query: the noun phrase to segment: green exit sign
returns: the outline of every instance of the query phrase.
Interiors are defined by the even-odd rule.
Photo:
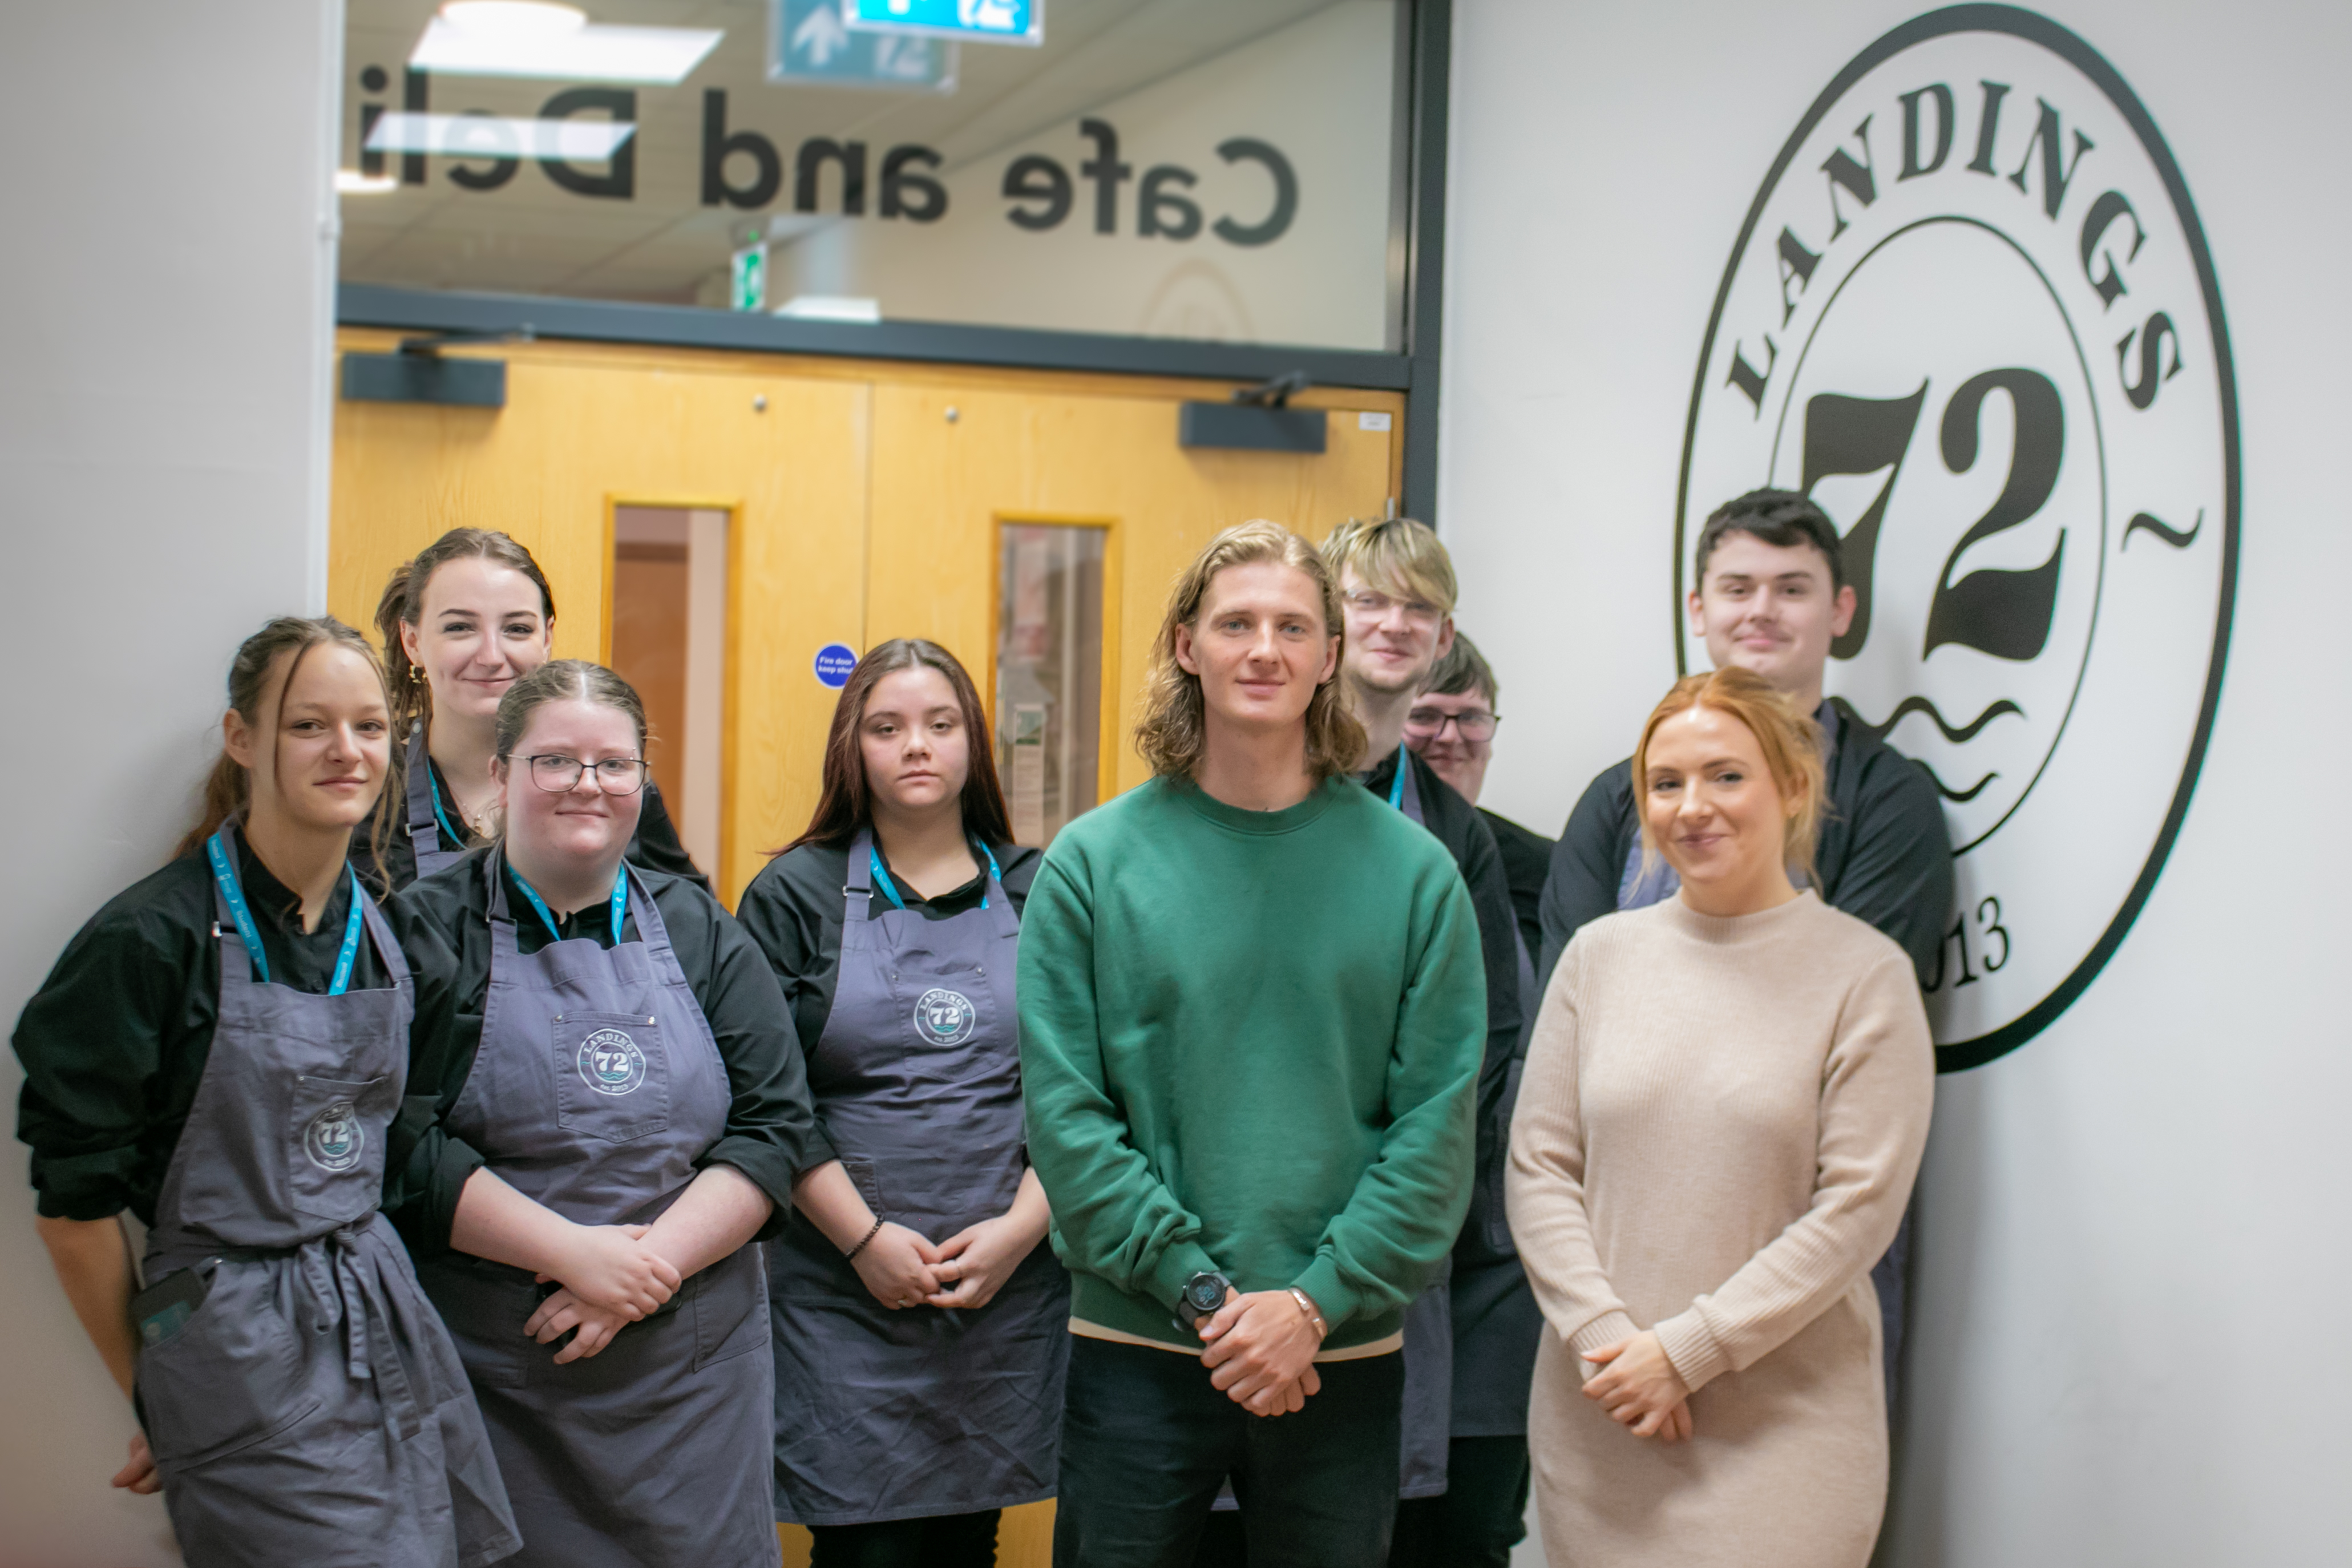
[[[732,256],[730,306],[736,311],[761,311],[764,308],[766,287],[766,247],[764,244],[755,244],[735,251]]]

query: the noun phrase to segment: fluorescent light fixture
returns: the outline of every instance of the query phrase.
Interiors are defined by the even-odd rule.
[[[430,21],[408,61],[415,68],[441,74],[528,78],[672,85],[683,80],[723,38],[724,30],[593,25],[571,7],[529,4],[522,0],[456,0]],[[543,18],[516,13],[551,13]],[[499,14],[477,17],[475,12]]]
[[[586,119],[537,119],[393,112],[379,116],[366,141],[365,150],[372,153],[417,153],[454,158],[511,160],[527,157],[583,162],[606,160],[631,138],[636,128],[635,122]]]
[[[793,319],[866,323],[877,323],[882,320],[878,300],[871,298],[811,295],[799,295],[774,310],[773,315]]]
[[[358,195],[388,193],[398,188],[399,180],[388,175],[369,175],[355,170],[339,169],[334,176],[334,187],[339,194]]]

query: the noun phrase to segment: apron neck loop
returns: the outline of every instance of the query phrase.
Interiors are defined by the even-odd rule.
[[[236,826],[233,815],[206,841],[206,851],[219,902],[226,910],[260,984],[270,984],[268,958],[238,877],[236,859]],[[354,869],[346,864],[349,885],[349,909],[328,995],[339,996],[347,992],[365,921],[365,907]]]

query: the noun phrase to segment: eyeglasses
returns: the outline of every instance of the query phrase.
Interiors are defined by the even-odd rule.
[[[1454,724],[1462,741],[1474,742],[1492,740],[1499,721],[1499,714],[1475,708],[1455,713],[1432,708],[1415,708],[1407,713],[1404,727],[1406,731],[1418,737],[1434,739],[1440,736],[1448,723]]]
[[[1380,592],[1360,589],[1346,592],[1342,596],[1347,605],[1360,614],[1377,618],[1385,616],[1392,609],[1401,610],[1408,622],[1420,626],[1433,626],[1444,614],[1437,605],[1417,600],[1399,600]]]
[[[559,754],[534,754],[524,759],[530,765],[531,779],[540,789],[551,793],[568,793],[576,787],[584,771],[591,771],[592,765],[575,757]],[[626,795],[636,793],[645,783],[648,764],[641,758],[617,757],[601,760],[592,764],[600,790],[608,795]]]

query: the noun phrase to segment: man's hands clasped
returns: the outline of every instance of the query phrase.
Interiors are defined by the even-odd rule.
[[[1212,1371],[1212,1384],[1255,1415],[1269,1417],[1300,1411],[1307,1398],[1319,1392],[1321,1380],[1312,1360],[1322,1343],[1315,1315],[1297,1291],[1284,1289],[1242,1293],[1229,1288],[1224,1303],[1214,1315],[1195,1319],[1196,1329],[1206,1346],[1201,1359]]]

